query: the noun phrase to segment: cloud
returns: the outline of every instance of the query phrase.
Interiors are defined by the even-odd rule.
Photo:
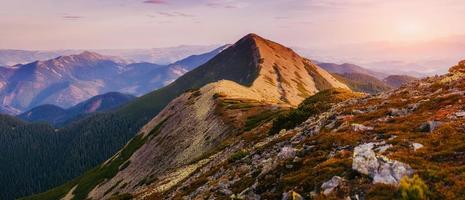
[[[231,9],[242,8],[246,6],[248,4],[246,3],[237,1],[229,0],[210,0],[205,4],[209,7],[216,8],[226,8]]]
[[[176,11],[172,12],[167,12],[162,11],[158,12],[158,14],[166,17],[183,17],[190,18],[195,17],[195,15],[179,12]]]
[[[167,4],[167,0],[144,0],[143,3],[152,4]]]
[[[78,20],[83,18],[83,16],[71,15],[63,15],[62,18],[66,20]]]

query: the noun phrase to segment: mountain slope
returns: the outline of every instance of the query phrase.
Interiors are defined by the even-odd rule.
[[[405,75],[391,75],[382,80],[385,82],[385,83],[394,88],[398,88],[402,85],[415,80],[417,80],[419,79],[411,76]]]
[[[89,114],[97,112],[107,111],[121,106],[136,98],[134,96],[120,93],[116,92],[111,92],[102,95],[98,95],[76,105],[68,109],[64,109],[60,107],[52,105],[44,105],[36,107],[22,114],[18,115],[18,118],[30,122],[47,122],[56,126],[60,126],[64,123],[68,123],[75,120],[77,117],[81,118]]]
[[[90,193],[92,199],[107,199],[114,192],[113,198],[158,199],[285,199],[291,198],[302,199],[402,199],[409,198],[432,199],[461,199],[465,197],[463,188],[465,157],[463,127],[465,116],[463,103],[465,91],[465,61],[450,69],[449,75],[431,77],[409,83],[398,89],[372,96],[360,97],[347,91],[323,92],[311,97],[298,107],[312,107],[300,111],[309,112],[309,118],[296,127],[281,131],[275,135],[267,134],[271,123],[261,123],[249,132],[239,132],[224,140],[227,144],[198,158],[177,156],[197,152],[188,150],[191,144],[198,151],[205,146],[196,146],[209,139],[203,138],[190,140],[200,142],[184,143],[183,139],[170,134],[172,128],[178,127],[168,123],[182,122],[181,129],[190,125],[171,117],[182,111],[178,108],[187,108],[186,113],[192,113],[192,108],[207,108],[197,104],[213,101],[208,90],[218,84],[223,84],[219,88],[234,88],[233,96],[237,94],[239,99],[251,97],[250,90],[242,90],[220,82],[208,85],[199,90],[186,93],[172,102],[164,111],[145,127],[135,139],[142,142],[135,148],[131,148],[132,141],[120,152],[97,169],[104,170],[113,165],[114,171],[96,182],[74,182],[67,187],[75,189],[67,195],[79,199],[85,198],[81,190],[88,185],[79,185],[85,183],[96,186]],[[227,93],[213,93],[220,107],[225,106],[226,119],[234,119],[233,111],[237,104],[229,105],[230,100]],[[158,169],[165,169],[164,163],[175,167],[160,175]],[[164,156],[156,158],[151,149],[163,150]],[[324,105],[335,98],[350,100]],[[209,120],[200,120],[195,122],[201,127]],[[185,160],[189,164],[183,165],[170,164]],[[216,130],[206,135],[218,138]],[[180,148],[173,148],[172,143],[179,144]],[[127,187],[136,184],[137,189]]]
[[[323,63],[317,62],[318,65],[324,69],[331,73],[344,74],[348,73],[349,74],[364,74],[369,75],[375,77],[379,79],[383,79],[389,75],[383,73],[367,69],[360,66],[348,63],[339,64],[331,63]]]
[[[372,76],[364,74],[355,73],[335,74],[331,74],[337,79],[348,86],[349,86],[350,89],[354,91],[367,93],[372,94],[376,94],[392,89],[391,86],[388,85],[384,82]]]
[[[305,98],[321,90],[332,88],[348,88],[319,67],[295,54],[292,50],[253,34],[249,34],[227,49],[203,65],[185,74],[170,85],[139,98],[118,111],[129,119],[141,121],[152,119],[127,145],[105,163],[87,172],[86,174],[48,192],[31,198],[36,199],[57,199],[65,196],[75,199],[84,199],[89,195],[95,199],[106,198],[116,193],[133,192],[145,188],[159,177],[168,176],[173,178],[166,182],[168,186],[176,183],[201,165],[190,166],[188,164],[204,157],[210,152],[227,144],[228,138],[234,137],[239,133],[250,131],[262,124],[270,121],[275,114],[298,104]],[[119,181],[125,177],[134,177],[127,182]],[[186,170],[172,172],[179,167]],[[161,112],[154,118],[154,114]],[[166,188],[162,183],[161,188]],[[170,105],[164,106],[171,101]]]

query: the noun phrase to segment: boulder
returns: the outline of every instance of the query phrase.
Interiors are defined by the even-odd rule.
[[[354,148],[353,158],[352,169],[369,176],[373,179],[373,183],[379,183],[393,185],[398,185],[402,177],[407,176],[411,176],[413,172],[412,168],[407,164],[394,160],[392,160],[382,155],[377,154],[374,149],[380,149],[379,146],[387,146],[383,143],[367,143],[358,146]]]

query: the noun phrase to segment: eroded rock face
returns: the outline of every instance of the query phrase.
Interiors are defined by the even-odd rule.
[[[378,143],[368,143],[357,146],[354,150],[353,156],[353,160],[352,169],[369,176],[373,179],[373,183],[379,183],[393,185],[398,185],[401,178],[405,176],[411,176],[413,172],[412,168],[407,164],[394,160],[392,160],[382,155],[378,155],[379,151],[378,149],[386,149],[386,146],[384,142]]]

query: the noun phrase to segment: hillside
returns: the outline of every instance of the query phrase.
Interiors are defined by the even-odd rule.
[[[17,116],[19,118],[25,121],[30,122],[47,122],[55,126],[61,126],[77,119],[75,118],[82,118],[90,114],[97,112],[109,111],[110,110],[115,109],[131,101],[136,98],[134,96],[120,93],[116,92],[111,92],[102,95],[98,95],[76,105],[68,109],[64,109],[60,107],[53,105],[44,105],[36,107]]]
[[[331,63],[327,63],[317,62],[318,65],[327,71],[331,73],[344,74],[363,74],[378,78],[379,79],[383,79],[388,76],[387,74],[380,72],[375,71],[356,65],[348,63],[339,64]]]
[[[170,174],[174,167],[189,167],[185,170],[191,171],[201,165],[186,166],[222,146],[227,139],[245,131],[249,131],[262,124],[271,120],[273,115],[297,105],[307,97],[325,89],[334,88],[348,88],[319,67],[295,54],[292,50],[253,34],[249,34],[203,65],[184,75],[168,86],[135,100],[118,111],[130,116],[149,116],[150,112],[155,113],[164,107],[163,103],[172,102],[145,126],[122,150],[105,163],[70,182],[62,186],[33,198],[53,199],[66,196],[82,199],[89,195],[98,199],[123,191],[133,192],[146,187],[152,182],[152,178]],[[115,185],[122,177],[135,177],[132,181],[117,189]],[[169,181],[169,185],[178,181],[187,174],[181,173]],[[174,101],[170,100],[178,96]]]
[[[385,82],[385,83],[394,88],[397,88],[404,84],[411,82],[415,80],[417,80],[419,79],[411,76],[405,75],[391,75],[382,80]]]
[[[370,94],[378,94],[378,93],[390,90],[392,87],[388,85],[384,82],[372,76],[364,74],[354,73],[346,73],[342,74],[332,73],[333,76],[340,81],[348,86],[351,90],[359,92],[362,92]]]
[[[172,119],[178,112],[179,104],[187,104],[185,114],[192,108],[207,108],[197,104],[219,101],[220,111],[228,119],[235,119],[232,110],[243,107],[236,101],[230,101],[227,95],[215,92],[214,99],[208,98],[216,84],[224,84],[216,89],[235,87],[226,83],[217,83],[186,93],[174,101],[158,116],[143,128],[139,134],[119,153],[98,168],[79,179],[67,185],[69,198],[80,199],[85,197],[83,190],[98,186],[89,193],[92,199],[108,198],[114,192],[113,198],[158,199],[222,199],[227,198],[240,199],[348,199],[461,199],[465,197],[463,188],[464,146],[463,123],[465,123],[464,99],[465,60],[451,69],[448,75],[427,78],[409,83],[398,89],[372,96],[361,96],[339,89],[321,92],[305,100],[295,111],[307,113],[307,120],[271,135],[267,132],[277,121],[263,121],[248,131],[237,132],[222,140],[225,144],[210,151],[201,153],[205,139],[195,139],[184,148],[183,137],[177,138],[177,134],[170,135]],[[162,176],[158,170],[166,167],[150,167],[165,164],[175,166]],[[245,91],[235,88],[240,98],[251,96]],[[159,157],[150,153],[155,149],[164,151],[165,156]],[[200,125],[199,130],[211,121],[201,120],[195,123]],[[165,148],[171,141],[177,144],[182,148]],[[34,197],[39,199],[51,196],[51,192]],[[286,114],[287,120],[295,120],[295,114]],[[217,131],[212,131],[209,136],[220,138]],[[212,123],[218,128],[225,128],[225,124]],[[105,176],[95,176],[111,169]],[[196,151],[189,151],[191,144]],[[182,125],[180,132],[188,125]],[[131,188],[135,183],[137,190]],[[213,119],[200,117],[195,119]],[[183,161],[189,164],[178,164]]]

